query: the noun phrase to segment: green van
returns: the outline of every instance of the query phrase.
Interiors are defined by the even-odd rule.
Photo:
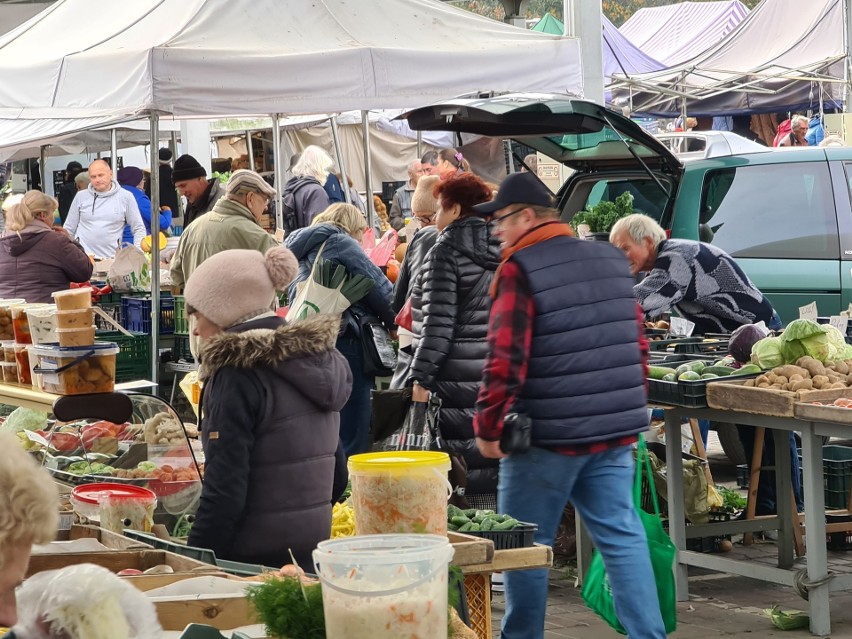
[[[627,190],[633,194],[635,208],[656,218],[674,237],[712,242],[733,256],[759,289],[769,297],[785,323],[798,317],[798,308],[816,300],[820,316],[835,314],[852,303],[852,148],[756,149],[751,152],[684,160],[679,159],[665,144],[619,113],[590,102],[561,95],[511,94],[452,100],[416,109],[404,115],[412,129],[452,131],[515,139],[575,170],[556,195],[564,219],[602,200],[612,200]]]

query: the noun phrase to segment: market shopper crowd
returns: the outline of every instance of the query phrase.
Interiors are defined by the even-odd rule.
[[[465,497],[538,525],[535,542],[553,546],[565,504],[573,503],[603,556],[620,622],[633,639],[661,639],[665,636],[645,534],[632,500],[633,446],[648,424],[643,320],[674,310],[704,331],[728,331],[756,321],[779,327],[780,318],[731,257],[709,244],[669,239],[653,219],[637,214],[622,219],[612,230],[611,243],[577,240],[534,170],[510,175],[497,187],[478,178],[459,149],[439,149],[408,165],[409,181],[393,195],[389,222],[395,229],[412,228],[395,286],[366,254],[361,243],[369,224],[362,208],[347,204],[330,156],[320,147],[308,147],[292,161],[292,178],[282,187],[286,233],[283,243],[259,224],[278,191],[253,170],[237,169],[224,186],[188,154],[177,158],[171,178],[188,203],[184,229],[169,268],[173,285],[184,294],[202,381],[200,434],[206,459],[203,492],[188,544],[214,550],[218,558],[274,566],[291,563],[290,551],[302,567],[311,565],[311,551],[329,535],[332,507],[347,487],[346,458],[371,450],[371,394],[377,382],[365,355],[366,323],[377,322],[400,340],[392,388],[410,388],[412,402],[440,399],[438,430],[444,446],[467,470]],[[48,302],[50,292],[90,278],[93,266],[87,254],[109,258],[124,238],[138,245],[149,232],[152,213],[139,168],[127,167],[113,180],[108,164],[99,160],[89,165],[90,186],[73,194],[64,230],[51,228],[58,202],[33,190],[7,212],[7,231],[0,240],[0,296]],[[340,268],[373,284],[339,316],[321,314],[288,322],[278,309],[281,292],[293,301],[316,272],[318,263]],[[501,636],[506,639],[543,637],[547,599],[547,570],[515,571],[505,574],[506,607]],[[43,526],[54,524],[35,510],[17,537],[0,540],[0,625],[14,624],[14,590],[25,569],[5,554],[6,546],[24,551],[47,537]],[[528,448],[505,450],[507,415],[529,417],[532,432]],[[9,482],[0,444],[0,506]],[[161,211],[160,228],[171,225],[171,209]],[[158,170],[168,173],[170,154],[163,153]],[[67,183],[83,174],[69,164]]]

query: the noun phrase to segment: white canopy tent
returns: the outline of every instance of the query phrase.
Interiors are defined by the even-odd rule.
[[[764,0],[726,38],[708,51],[680,65],[660,71],[629,77],[617,76],[613,92],[617,102],[630,104],[634,112],[670,116],[686,111],[691,115],[731,115],[792,110],[818,109],[825,103],[835,106],[841,105],[848,74],[843,64],[847,54],[844,33],[844,0]]]
[[[67,132],[62,125],[51,133],[50,129],[64,122],[60,120],[36,120],[32,121],[6,120],[0,121],[0,140],[7,140],[22,135],[31,136],[32,142],[26,142],[0,145],[0,162],[14,161],[37,157],[44,153],[49,156],[89,154],[112,150],[113,137],[118,148],[150,144],[150,126],[148,120],[139,120],[104,126],[99,125],[105,120],[101,118],[85,118],[77,123],[84,127],[88,122],[88,127],[74,132]],[[170,139],[173,133],[179,133],[180,129],[178,121],[160,120],[160,140]]]
[[[619,29],[620,33],[649,56],[667,66],[677,65],[705,52],[731,32],[750,12],[740,0],[718,0],[720,1],[683,2],[655,7],[643,7],[636,11]]]
[[[0,38],[0,118],[76,118],[102,116],[122,117],[151,111],[181,117],[284,113],[293,114],[355,109],[404,108],[472,91],[554,91],[582,93],[579,41],[527,31],[430,0],[397,0],[380,4],[342,0],[130,0],[99,3],[97,11],[91,11],[86,0],[60,0],[43,12]]]
[[[49,119],[55,132],[80,130],[80,118],[103,118],[114,122],[149,115],[152,139],[158,139],[159,117],[224,117],[232,115],[272,115],[276,158],[281,158],[278,114],[321,113],[331,111],[410,107],[464,93],[483,91],[553,91],[582,94],[582,79],[578,40],[530,32],[430,0],[397,0],[380,4],[347,0],[135,0],[99,3],[95,12],[87,0],[59,0],[43,12],[0,38],[0,119],[25,120]],[[158,173],[152,171],[152,206],[157,207]],[[153,308],[157,309],[158,270],[153,268]],[[158,313],[152,313],[152,334],[158,334]],[[277,184],[281,184],[281,161],[276,163]],[[157,234],[157,215],[152,218],[152,234]],[[33,138],[18,138],[7,142],[31,142]],[[158,244],[154,242],[153,260],[158,260]],[[152,374],[158,377],[155,355]],[[157,339],[151,341],[156,356]]]

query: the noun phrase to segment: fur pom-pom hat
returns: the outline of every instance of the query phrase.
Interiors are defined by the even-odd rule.
[[[236,249],[220,252],[205,260],[190,276],[184,291],[186,304],[223,329],[236,325],[268,312],[274,308],[277,291],[285,290],[297,273],[298,261],[289,249],[282,247],[272,247],[264,255],[254,250]]]

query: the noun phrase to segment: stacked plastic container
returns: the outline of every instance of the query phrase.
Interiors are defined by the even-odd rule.
[[[46,304],[27,304],[23,299],[6,299],[0,301],[0,346],[3,355],[0,365],[0,381],[25,385],[33,384],[32,367],[30,361],[30,351],[33,340],[27,317],[28,313],[50,307]]]
[[[39,307],[24,313],[23,318],[27,323],[27,332],[30,336],[39,335],[33,340],[32,353],[37,363],[32,369],[36,376],[37,387],[48,392],[66,395],[73,394],[109,392],[114,391],[117,345],[110,343],[95,343],[94,311],[92,307],[90,287],[53,292],[55,307],[49,308]]]

